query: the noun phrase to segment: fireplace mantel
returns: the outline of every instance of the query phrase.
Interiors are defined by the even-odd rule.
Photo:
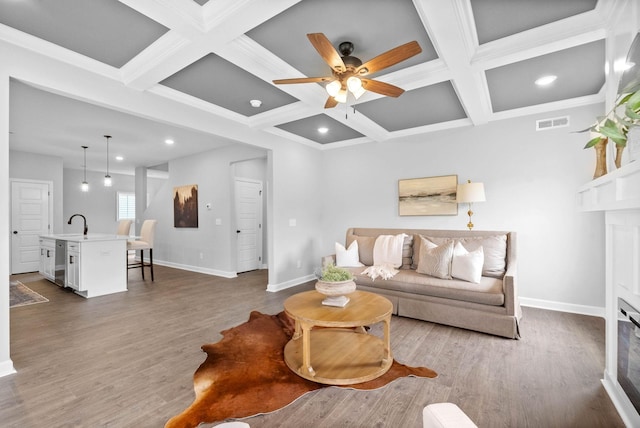
[[[578,189],[578,205],[581,211],[607,211],[631,209],[640,209],[640,161],[627,164],[622,167],[592,181]]]
[[[617,380],[617,318],[618,298],[622,298],[636,307],[640,307],[640,160],[626,165],[592,181],[578,189],[578,206],[580,211],[589,212],[605,212],[605,226],[606,244],[604,249],[606,277],[605,285],[606,289],[605,315],[606,319],[606,357],[603,384],[626,425],[635,427],[640,425],[640,416],[627,397]]]

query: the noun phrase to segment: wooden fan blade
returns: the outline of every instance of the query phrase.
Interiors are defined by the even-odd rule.
[[[380,94],[386,96],[397,97],[404,93],[404,89],[398,87],[384,82],[363,78],[361,78],[363,89]]]
[[[311,43],[328,65],[334,70],[338,72],[344,72],[346,68],[339,53],[333,46],[326,36],[322,33],[311,33],[306,35]]]
[[[328,82],[334,79],[330,77],[308,77],[306,78],[297,78],[283,79],[273,80],[273,84],[288,84],[305,83]]]
[[[379,55],[363,64],[356,70],[356,74],[365,75],[370,74],[391,66],[396,64],[422,52],[422,49],[416,41],[412,41],[403,45],[399,46]]]
[[[325,104],[324,108],[331,108],[335,107],[338,103],[338,101],[336,101],[334,97],[329,96]]]

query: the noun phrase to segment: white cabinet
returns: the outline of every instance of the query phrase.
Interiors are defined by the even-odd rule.
[[[65,286],[73,289],[77,291],[81,291],[79,278],[80,276],[80,244],[76,242],[67,242],[67,249],[66,272]]]
[[[41,247],[41,267],[40,272],[48,279],[57,284],[71,289],[77,294],[86,298],[90,298],[114,293],[127,291],[127,236],[122,236],[107,234],[90,234],[86,236],[79,234],[42,235],[40,239]],[[64,275],[59,275],[56,283],[56,253],[61,256],[58,268],[64,270]]]
[[[55,239],[40,238],[40,266],[39,273],[52,282],[55,280]]]

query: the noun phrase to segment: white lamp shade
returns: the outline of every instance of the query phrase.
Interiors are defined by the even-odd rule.
[[[362,83],[359,77],[352,76],[347,79],[347,86],[349,90],[350,91],[355,93],[358,89],[362,88]]]
[[[457,191],[456,202],[460,203],[481,202],[486,201],[484,187],[483,183],[475,183],[470,182],[466,183],[457,185]]]
[[[341,88],[341,84],[338,80],[334,80],[326,85],[325,89],[329,95],[334,97],[337,95]]]
[[[345,90],[340,90],[334,97],[337,102],[342,103],[346,103],[347,99],[347,91]]]
[[[107,174],[104,178],[104,186],[107,187],[111,187],[112,185],[112,178],[108,175]]]

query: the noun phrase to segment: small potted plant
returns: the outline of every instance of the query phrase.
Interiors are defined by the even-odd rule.
[[[332,264],[327,264],[318,275],[318,279],[315,286],[317,291],[328,297],[322,301],[323,305],[343,307],[349,302],[349,298],[344,295],[351,293],[356,290],[356,285],[353,280],[353,276],[350,271],[344,268],[338,267]]]

